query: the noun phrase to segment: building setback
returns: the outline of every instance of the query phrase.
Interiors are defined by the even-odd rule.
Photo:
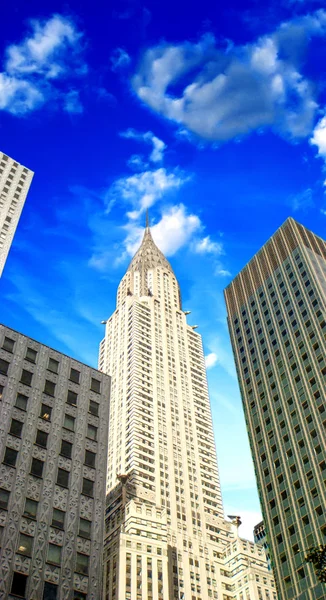
[[[34,173],[32,171],[16,162],[5,154],[0,151],[0,278],[3,270],[18,223]]]
[[[229,327],[259,492],[277,586],[282,600],[317,600],[325,597],[325,589],[318,581],[311,566],[305,563],[304,557],[311,546],[326,543],[325,509],[326,503],[325,491],[326,475],[325,447],[326,305],[326,245],[324,241],[295,221],[289,218],[263,247],[225,290]]]
[[[100,600],[102,591],[102,558],[109,405],[110,377],[0,324],[0,600],[18,596],[35,600]]]
[[[105,597],[109,600],[206,600],[210,598],[247,600],[249,591],[249,577],[237,595],[233,577],[239,572],[233,567],[232,545],[238,538],[234,526],[224,518],[201,336],[187,323],[186,314],[182,309],[179,286],[171,266],[154,242],[148,225],[142,242],[118,288],[116,310],[107,322],[105,336],[100,346],[99,369],[109,374],[112,379],[108,457],[106,528],[104,556],[105,580]],[[271,600],[277,598],[263,550],[260,546],[256,551],[256,575],[266,577],[265,588]]]

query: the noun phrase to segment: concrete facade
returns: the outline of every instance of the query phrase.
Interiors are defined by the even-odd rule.
[[[106,324],[105,336],[100,346],[99,368],[112,377],[108,465],[105,552],[105,600],[205,600],[212,598],[231,600],[241,598],[235,592],[235,580],[229,573],[239,574],[233,567],[234,556],[227,558],[231,543],[238,539],[234,526],[224,518],[201,336],[187,322],[181,303],[179,286],[171,266],[155,244],[148,226],[140,247],[118,287],[117,308]],[[271,600],[276,598],[275,588],[271,585],[263,550],[258,548],[260,567],[268,579],[267,589]]]
[[[326,458],[325,454],[326,300],[326,243],[290,217],[263,247],[225,290],[229,327],[259,492],[277,586],[282,600],[318,600],[325,597],[325,587],[318,582],[311,565],[305,564],[304,557],[311,546],[326,543],[325,508]]]
[[[110,377],[2,325],[0,329],[0,599],[5,600],[19,596],[28,600],[100,600],[102,592],[102,559],[109,406]]]
[[[0,278],[12,243],[12,242],[18,223],[34,173],[29,169],[18,163],[0,151]]]

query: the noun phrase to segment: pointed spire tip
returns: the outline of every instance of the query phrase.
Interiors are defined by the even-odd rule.
[[[149,212],[147,208],[146,211],[146,229],[149,229]]]

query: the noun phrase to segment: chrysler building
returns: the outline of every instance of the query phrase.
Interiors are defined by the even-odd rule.
[[[116,310],[106,323],[105,336],[100,345],[99,369],[112,376],[107,483],[106,531],[104,560],[105,600],[167,600],[177,599],[194,600],[246,598],[239,583],[238,589],[241,596],[234,594],[232,577],[243,571],[242,555],[237,545],[237,518],[230,522],[224,518],[201,335],[187,323],[187,312],[182,309],[179,285],[171,266],[154,242],[147,222],[142,244],[132,260],[118,288]],[[270,583],[273,577],[268,572],[262,547],[245,546],[253,561],[247,563],[261,576]],[[276,599],[275,590],[268,597]]]

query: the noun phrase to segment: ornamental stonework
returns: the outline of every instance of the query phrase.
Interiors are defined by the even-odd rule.
[[[22,574],[27,586],[21,595],[28,600],[42,600],[45,581],[57,586],[57,600],[70,600],[74,590],[85,595],[86,600],[100,600],[102,583],[102,545],[104,516],[110,386],[110,377],[5,327],[0,324],[0,357],[3,361],[0,376],[0,385],[4,387],[0,404],[0,489],[9,492],[8,506],[0,508],[0,526],[2,530],[0,553],[0,600],[10,598],[12,580],[15,573]],[[79,536],[80,518],[90,521],[90,539]],[[95,468],[84,465],[86,448],[96,454]],[[72,444],[71,458],[60,454],[63,440]],[[99,418],[89,413],[90,399],[99,404]],[[68,389],[78,394],[76,406],[67,403]],[[78,564],[77,552],[88,557],[88,569]],[[87,497],[83,492],[83,477],[93,484]],[[87,438],[89,424],[97,428],[96,440]],[[27,359],[27,349],[36,350],[35,363]],[[79,383],[70,381],[71,369],[79,372]],[[75,419],[68,429],[64,429],[65,415]],[[31,382],[24,380],[23,370],[28,372]],[[54,508],[64,512],[64,518],[61,523],[62,513],[54,514]],[[21,432],[17,423],[12,424],[12,419],[23,424]],[[90,389],[93,385],[100,389],[99,394]],[[20,538],[20,534],[29,537],[33,543],[26,543],[27,537]],[[17,398],[21,393],[27,400]]]

